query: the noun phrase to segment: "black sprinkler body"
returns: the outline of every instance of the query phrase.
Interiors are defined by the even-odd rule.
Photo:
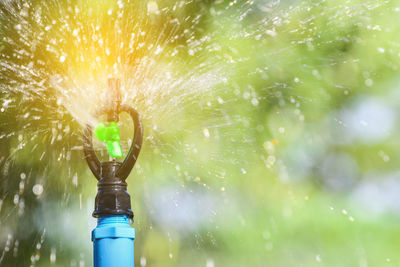
[[[134,131],[132,144],[126,157],[121,163],[114,158],[112,161],[100,162],[94,151],[92,141],[92,135],[93,129],[91,125],[87,125],[84,133],[83,142],[84,152],[87,163],[92,172],[98,181],[98,192],[95,201],[95,209],[92,216],[97,217],[107,215],[126,215],[133,219],[133,212],[131,208],[130,196],[127,191],[127,184],[125,181],[129,175],[137,159],[142,146],[143,134],[143,127],[137,111],[132,107],[125,105],[121,105],[120,81],[112,78],[108,80],[108,91],[110,99],[106,106],[98,110],[95,114],[96,117],[103,115],[107,115],[107,121],[115,123],[119,121],[119,114],[126,111],[131,117],[134,124]]]

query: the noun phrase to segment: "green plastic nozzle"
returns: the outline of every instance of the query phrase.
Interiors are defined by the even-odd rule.
[[[94,132],[97,139],[98,139],[106,144],[107,150],[110,156],[115,158],[119,158],[123,156],[123,154],[121,146],[119,142],[120,138],[119,128],[117,124],[117,123],[113,121],[109,123],[109,126],[107,126],[103,123],[99,123],[95,128]]]

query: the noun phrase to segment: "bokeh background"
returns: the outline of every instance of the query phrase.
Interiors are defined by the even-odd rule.
[[[145,140],[139,159],[128,181],[135,217],[133,225],[136,229],[135,252],[136,266],[361,266],[400,266],[400,180],[399,133],[400,2],[380,0],[249,1],[89,0],[71,0],[31,1],[3,0],[0,7],[0,266],[92,266],[90,233],[97,221],[91,217],[96,193],[96,181],[86,165],[82,150],[81,135],[85,123],[94,125],[103,119],[91,117],[94,110],[107,102],[106,85],[108,76],[121,79],[124,102],[136,108],[141,114],[145,128]],[[132,127],[127,117],[122,116],[120,124],[124,151],[129,147]],[[106,153],[101,143],[96,143],[96,152],[106,160]]]

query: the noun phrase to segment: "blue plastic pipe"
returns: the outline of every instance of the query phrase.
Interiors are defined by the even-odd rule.
[[[107,216],[102,216],[98,217],[98,223],[96,228],[92,232],[92,238],[94,249],[94,267],[134,267],[134,247],[135,229],[129,225],[129,218],[125,215],[109,215]]]

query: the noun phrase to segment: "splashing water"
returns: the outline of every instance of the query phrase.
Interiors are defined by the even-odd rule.
[[[218,202],[232,203],[226,191],[250,175],[254,167],[260,165],[283,181],[289,179],[288,169],[276,150],[281,140],[293,141],[293,124],[303,129],[305,120],[317,116],[306,109],[313,100],[326,93],[325,89],[302,95],[298,89],[316,83],[324,88],[323,71],[359,64],[360,59],[343,56],[349,47],[363,42],[362,37],[349,40],[353,25],[362,31],[379,31],[379,27],[368,20],[371,14],[391,5],[388,1],[367,1],[353,4],[322,1],[299,3],[295,1],[232,1],[228,2],[174,1],[38,1],[30,2],[7,0],[0,3],[0,142],[1,146],[0,225],[8,225],[0,230],[0,262],[6,260],[13,246],[15,258],[21,257],[18,251],[24,249],[33,255],[23,261],[33,266],[42,259],[40,252],[44,249],[50,263],[84,264],[90,252],[81,247],[77,257],[69,259],[76,241],[53,230],[57,224],[66,232],[77,230],[67,223],[81,216],[85,207],[90,217],[93,199],[94,178],[80,179],[80,175],[90,176],[84,166],[80,139],[82,127],[86,124],[96,125],[102,119],[93,117],[94,110],[107,103],[106,82],[108,77],[120,78],[123,102],[136,108],[144,121],[146,138],[142,155],[135,172],[143,190],[132,189],[147,206],[149,219],[138,220],[137,225],[145,232],[162,223],[159,218],[169,218],[160,231],[182,235],[194,234],[195,243],[202,243],[205,238],[216,247],[213,234],[196,233],[197,229],[208,223],[218,226],[220,210]],[[190,224],[176,229],[174,206],[178,207],[185,203],[178,217],[191,213]],[[255,115],[272,107],[276,109],[277,119],[266,120]],[[36,247],[26,248],[23,241],[29,235],[36,236]],[[150,185],[146,178],[168,184],[161,190]],[[165,257],[174,262],[178,254],[171,245]],[[73,244],[65,251],[55,245],[54,239]],[[171,188],[169,179],[188,190],[188,194]],[[364,71],[365,85],[370,88],[374,84],[373,77]],[[336,88],[352,89],[338,78],[332,82]],[[140,253],[140,266],[148,266],[152,260]],[[206,202],[206,217],[196,221],[196,211],[203,210]],[[122,119],[126,137],[133,128]],[[391,50],[378,46],[376,53],[383,54]],[[206,266],[214,266],[214,259],[206,257]],[[89,221],[81,231],[88,232],[92,226]],[[66,209],[62,216],[56,216],[59,208]],[[89,241],[82,237],[81,242],[90,248]],[[95,146],[100,154],[104,152],[99,143]],[[125,138],[124,148],[131,144],[129,138]],[[155,219],[154,211],[165,213]],[[324,258],[318,254],[313,259],[319,261]],[[143,207],[136,207],[144,218]],[[225,212],[236,213],[233,207]],[[29,218],[26,223],[22,222],[21,217]],[[35,226],[25,230],[26,224]],[[166,206],[163,201],[174,203]],[[326,55],[320,51],[332,51]]]

